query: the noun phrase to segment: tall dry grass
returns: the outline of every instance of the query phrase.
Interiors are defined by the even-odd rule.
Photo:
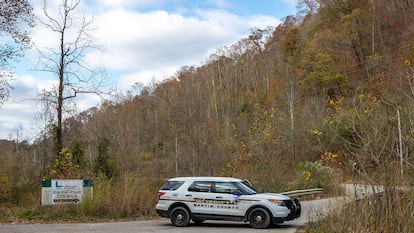
[[[399,169],[389,168],[382,172],[378,178],[380,183],[384,188],[384,192],[380,195],[376,195],[362,200],[350,202],[342,208],[329,214],[328,216],[315,223],[312,223],[306,231],[308,233],[347,233],[351,232],[356,233],[410,233],[414,232],[414,188],[411,176],[401,177]]]
[[[103,216],[111,218],[132,218],[150,216],[155,215],[155,205],[157,201],[157,197],[158,191],[164,181],[163,180],[145,179],[134,177],[126,177],[115,180],[110,180],[101,177],[96,180],[93,189],[93,195],[92,199],[86,199],[82,201],[80,208],[82,213],[87,216]]]
[[[114,179],[108,179],[104,177],[100,177],[94,180],[93,193],[90,197],[86,196],[79,205],[40,206],[40,202],[39,189],[37,188],[35,193],[32,189],[31,192],[25,191],[25,194],[31,198],[20,204],[15,204],[11,203],[7,206],[0,206],[0,222],[33,222],[88,221],[96,221],[112,219],[138,219],[149,218],[155,216],[155,207],[157,200],[159,189],[166,180],[161,179],[139,178],[132,176],[127,176]]]

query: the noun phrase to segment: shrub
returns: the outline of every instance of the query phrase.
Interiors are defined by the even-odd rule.
[[[11,194],[12,188],[8,179],[8,177],[6,173],[3,173],[0,177],[0,203],[3,202],[9,201],[11,198]]]
[[[336,180],[337,174],[336,170],[330,167],[325,165],[319,160],[312,162],[308,161],[299,163],[298,168],[298,177],[296,185],[301,189],[316,188],[324,188],[327,192],[331,191],[336,190]]]
[[[49,173],[50,177],[53,178],[61,179],[68,178],[80,178],[81,175],[80,168],[79,164],[74,163],[73,158],[73,153],[69,152],[67,148],[63,148],[59,153],[55,159]]]

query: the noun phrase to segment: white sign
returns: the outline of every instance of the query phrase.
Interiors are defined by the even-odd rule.
[[[83,180],[51,180],[52,196],[52,204],[77,203],[81,201],[83,193]]]

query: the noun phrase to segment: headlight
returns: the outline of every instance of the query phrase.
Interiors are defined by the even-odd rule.
[[[274,199],[268,199],[269,201],[276,204],[280,206],[286,206],[284,202],[280,200]]]

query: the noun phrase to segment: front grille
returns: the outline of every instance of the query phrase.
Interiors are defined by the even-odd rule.
[[[283,200],[283,201],[288,209],[293,210],[295,209],[294,204],[292,200]]]
[[[284,200],[284,202],[287,208],[291,210],[290,214],[286,217],[286,220],[291,220],[300,217],[301,213],[301,207],[298,200],[295,199],[295,202],[291,200]]]

